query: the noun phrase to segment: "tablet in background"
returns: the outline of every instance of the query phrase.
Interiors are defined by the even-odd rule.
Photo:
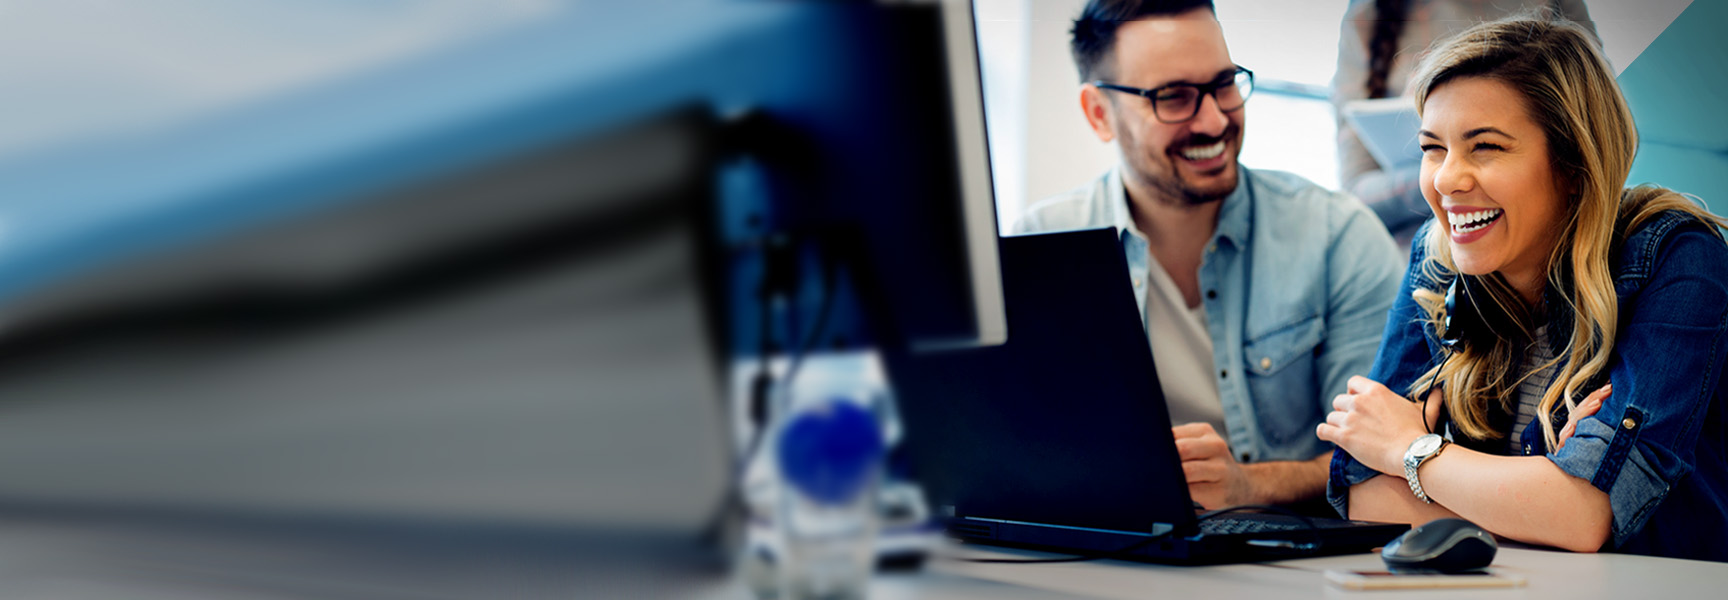
[[[1405,97],[1356,100],[1348,101],[1341,110],[1346,123],[1357,132],[1357,136],[1383,170],[1390,171],[1416,166],[1420,163],[1421,151],[1416,139],[1420,128],[1420,119],[1417,114],[1412,99]]]

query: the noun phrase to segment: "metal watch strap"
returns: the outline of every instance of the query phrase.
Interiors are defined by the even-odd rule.
[[[1432,504],[1432,500],[1427,496],[1419,479],[1419,467],[1429,459],[1438,454],[1448,443],[1444,438],[1433,434],[1426,434],[1413,441],[1404,458],[1404,467],[1406,480],[1413,494],[1425,503]],[[1438,445],[1428,452],[1420,455],[1415,454],[1414,450],[1417,444],[1431,436],[1439,438]]]
[[[1405,475],[1408,485],[1414,495],[1425,503],[1432,504],[1432,500],[1426,495],[1419,480],[1418,473],[1419,463],[1412,464],[1412,461],[1407,460],[1404,465]]]

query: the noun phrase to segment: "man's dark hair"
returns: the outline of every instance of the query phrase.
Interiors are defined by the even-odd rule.
[[[1215,13],[1213,0],[1090,0],[1076,19],[1071,30],[1071,51],[1083,83],[1103,77],[1106,65],[1110,62],[1118,28],[1124,23],[1145,18],[1180,14],[1198,8],[1204,8]]]

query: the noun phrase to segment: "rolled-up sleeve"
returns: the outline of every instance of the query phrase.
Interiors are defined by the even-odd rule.
[[[1350,487],[1368,480],[1380,473],[1354,459],[1351,455],[1339,448],[1335,449],[1330,466],[1327,490],[1327,500],[1342,518],[1349,518],[1348,503],[1348,492]]]
[[[1711,400],[1716,394],[1728,349],[1728,250],[1711,234],[1695,229],[1673,234],[1641,290],[1621,298],[1621,323],[1608,370],[1613,392],[1596,414],[1581,421],[1563,448],[1546,456],[1567,474],[1586,480],[1609,496],[1612,511],[1611,546],[1619,546],[1638,531],[1672,488],[1693,471],[1699,431]]]

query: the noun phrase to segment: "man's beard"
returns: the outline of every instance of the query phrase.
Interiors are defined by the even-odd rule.
[[[1159,202],[1181,206],[1197,206],[1220,201],[1234,192],[1239,183],[1240,171],[1232,171],[1232,179],[1227,184],[1211,188],[1202,188],[1190,185],[1180,172],[1180,161],[1184,160],[1175,151],[1184,147],[1209,145],[1225,139],[1239,148],[1240,128],[1232,124],[1219,136],[1193,136],[1169,147],[1163,158],[1168,166],[1168,173],[1161,177],[1146,171],[1150,169],[1137,169],[1142,180],[1156,190]],[[1222,168],[1234,169],[1234,158]]]
[[[1180,177],[1160,178],[1152,184],[1162,192],[1161,198],[1174,199],[1180,204],[1186,206],[1197,206],[1219,201],[1225,198],[1233,192],[1238,182],[1234,181],[1220,189],[1199,189],[1186,185]]]

